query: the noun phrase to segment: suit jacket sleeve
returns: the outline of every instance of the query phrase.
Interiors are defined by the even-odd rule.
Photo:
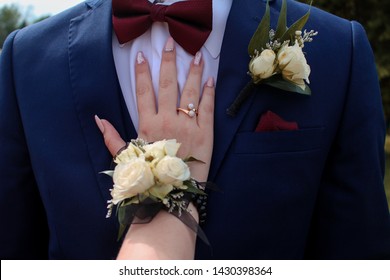
[[[383,182],[384,172],[384,144],[385,130],[380,93],[373,55],[364,30],[360,24],[352,21],[351,25],[352,33],[352,61],[348,93],[346,97],[342,119],[339,129],[329,155],[324,173],[312,224],[306,253],[308,258],[325,259],[373,259],[390,258],[390,227],[388,207],[385,199]]]
[[[18,103],[15,86],[13,82],[13,45],[17,32],[13,32],[8,38],[4,45],[4,48],[0,56],[0,169],[0,207],[1,219],[0,242],[0,259],[42,259],[47,258],[47,241],[48,233],[46,219],[35,180],[33,171],[30,163],[28,151],[23,130],[23,125],[18,107]],[[28,65],[26,65],[26,71],[28,71]]]

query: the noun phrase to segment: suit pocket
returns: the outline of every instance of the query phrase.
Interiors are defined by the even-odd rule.
[[[236,154],[263,154],[284,153],[288,153],[306,151],[321,149],[323,142],[325,127],[314,127],[316,128],[300,129],[301,130],[287,131],[261,132],[241,132],[237,133],[233,142],[231,151]]]

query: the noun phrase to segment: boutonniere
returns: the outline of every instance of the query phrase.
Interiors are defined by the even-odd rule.
[[[279,17],[276,30],[270,28],[270,8],[267,0],[266,11],[248,46],[248,51],[250,58],[248,73],[252,79],[244,88],[237,97],[231,106],[227,109],[227,113],[232,116],[236,115],[243,102],[247,99],[257,85],[264,84],[281,89],[285,91],[307,95],[311,94],[309,83],[310,67],[307,63],[303,49],[306,42],[311,42],[318,32],[302,30],[308,19],[310,14],[310,10],[303,16],[289,27],[287,27],[287,5],[286,0],[283,0],[282,6]]]

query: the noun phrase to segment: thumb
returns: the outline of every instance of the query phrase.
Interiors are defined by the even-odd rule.
[[[102,119],[100,119],[96,114],[95,117],[95,121],[100,131],[102,132],[104,139],[105,144],[112,156],[114,157],[120,149],[126,145],[126,143],[121,137],[117,131],[109,121]]]

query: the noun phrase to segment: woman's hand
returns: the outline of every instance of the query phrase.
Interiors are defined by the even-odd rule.
[[[188,77],[181,95],[179,97],[176,63],[176,53],[173,39],[169,38],[162,54],[158,94],[158,99],[156,100],[148,63],[141,52],[138,53],[135,67],[137,100],[139,117],[139,124],[138,137],[150,142],[166,139],[176,139],[181,145],[178,156],[183,158],[191,156],[205,163],[192,162],[190,167],[191,171],[191,176],[199,181],[206,181],[210,165],[213,144],[214,102],[214,81],[210,77],[205,85],[201,85],[201,81],[204,63],[200,53],[195,56],[190,66]],[[97,119],[97,124],[103,133],[106,145],[113,156],[126,144],[108,121]],[[197,116],[191,117],[184,112],[177,110],[179,100],[179,108],[188,110],[188,104],[193,104],[197,111]]]
[[[178,156],[183,158],[188,156],[192,156],[204,162],[206,164],[192,164],[191,169],[192,176],[199,181],[206,181],[211,157],[213,142],[214,89],[213,84],[213,80],[210,78],[205,86],[201,86],[201,81],[204,63],[199,52],[195,57],[190,66],[189,74],[182,93],[179,97],[176,67],[176,54],[173,44],[173,40],[169,39],[162,55],[157,106],[156,105],[155,96],[148,66],[142,54],[138,54],[136,69],[136,88],[139,117],[139,137],[149,141],[155,141],[165,139],[175,139],[182,144],[178,154]],[[189,111],[188,105],[192,104],[197,109],[198,116],[191,117],[184,112],[177,110],[178,99],[180,99],[179,107]],[[201,91],[203,92],[201,99]]]

